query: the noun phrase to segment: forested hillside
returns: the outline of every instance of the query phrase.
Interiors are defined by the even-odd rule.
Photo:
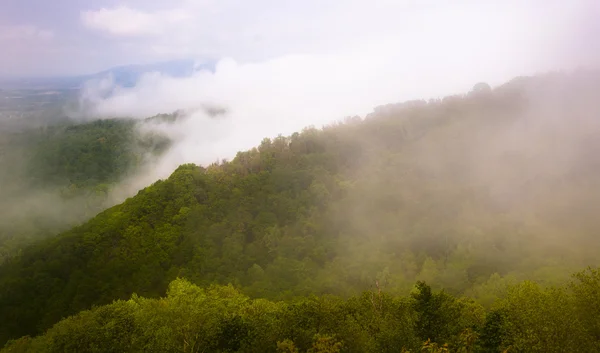
[[[150,159],[159,155],[167,149],[170,142],[166,137],[152,133],[141,133],[136,127],[139,122],[126,119],[100,120],[87,123],[78,123],[64,119],[34,127],[26,121],[9,129],[0,130],[0,226],[0,263],[27,243],[62,231],[92,217],[106,208],[107,196],[112,187],[128,175],[133,174]]]
[[[84,311],[55,325],[42,336],[33,339],[26,337],[10,342],[2,352],[259,352],[310,352],[315,353],[362,352],[598,352],[600,347],[597,304],[599,299],[600,273],[594,269],[577,273],[567,285],[547,290],[532,282],[524,282],[508,289],[504,297],[488,311],[469,299],[455,297],[443,291],[437,292],[421,281],[409,297],[398,297],[374,289],[346,299],[331,295],[313,296],[287,302],[251,299],[231,286],[213,286],[203,289],[181,279],[170,282],[166,298],[152,299],[135,296],[130,299]]]
[[[426,339],[458,349],[461,335],[468,328],[482,337],[476,349],[493,352],[513,346],[514,351],[597,351],[598,273],[590,270],[570,286],[542,289],[566,284],[571,273],[598,264],[600,188],[600,119],[600,81],[591,73],[518,78],[493,90],[483,83],[465,95],[379,107],[365,119],[354,118],[319,129],[309,128],[289,136],[263,140],[257,148],[239,153],[233,160],[206,166],[182,165],[167,179],[156,182],[122,204],[110,208],[84,224],[32,246],[0,266],[0,343],[26,335],[40,334],[65,317],[117,299],[127,300],[134,293],[146,297],[117,302],[65,320],[34,341],[20,340],[13,346],[52,347],[58,351],[78,351],[77,346],[106,352],[106,341],[114,351],[239,351],[307,350],[313,344],[342,342],[343,351],[417,351]],[[406,297],[420,280],[434,288],[420,284],[410,298]],[[340,296],[301,299],[312,294]],[[166,299],[152,299],[166,294],[169,283],[173,283]],[[453,296],[473,297],[477,304]],[[524,279],[536,280],[538,284],[520,283]],[[172,282],[181,276],[199,288],[181,280]]]

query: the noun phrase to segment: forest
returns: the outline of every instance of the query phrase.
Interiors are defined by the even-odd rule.
[[[126,177],[134,173],[168,148],[170,141],[164,136],[154,133],[141,133],[137,127],[138,122],[128,119],[97,120],[90,122],[71,121],[65,118],[54,118],[53,122],[42,125],[36,119],[32,122],[28,120],[18,126],[14,123],[11,128],[0,128],[0,231],[0,263],[26,245],[37,240],[56,234],[92,217],[111,204],[107,197],[113,187]]]
[[[203,288],[179,278],[169,284],[166,296],[154,299],[137,296],[81,312],[57,323],[43,335],[34,338],[26,337],[10,341],[2,352],[279,352],[333,353],[338,352],[582,352],[598,352],[600,332],[598,321],[598,295],[600,287],[600,271],[589,269],[574,275],[574,279],[564,286],[543,289],[538,284],[526,281],[507,289],[506,294],[487,311],[471,299],[456,297],[443,291],[433,291],[425,282],[418,282],[409,296],[394,296],[377,289],[344,299],[333,295],[310,296],[291,301],[277,301],[250,298],[232,286],[213,285]]]
[[[49,351],[314,352],[600,352],[600,290],[598,220],[595,211],[600,205],[600,156],[593,152],[599,149],[600,79],[588,72],[520,77],[493,89],[482,83],[466,94],[427,101],[413,101],[378,107],[366,118],[352,117],[320,128],[310,127],[291,135],[263,139],[256,148],[238,153],[235,158],[205,166],[181,165],[169,178],[155,182],[122,203],[109,208],[76,227],[35,242],[6,258],[0,269],[0,344],[7,343],[3,352]],[[122,168],[121,151],[101,164],[109,167],[104,174],[98,173],[83,155],[77,163],[63,163],[71,181],[98,174],[109,180]]]

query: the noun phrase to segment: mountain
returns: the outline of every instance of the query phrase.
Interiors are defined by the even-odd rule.
[[[85,77],[85,80],[99,79],[111,76],[115,84],[124,87],[134,87],[143,74],[155,72],[174,77],[186,77],[192,75],[195,71],[204,70],[214,71],[214,64],[212,61],[204,64],[199,64],[192,60],[176,60],[143,65],[129,65],[116,67]]]
[[[167,180],[160,180],[119,205],[110,208],[80,226],[29,247],[0,267],[0,342],[43,332],[65,317],[99,305],[109,305],[61,323],[48,333],[79,332],[81,340],[91,338],[75,328],[80,321],[105,330],[121,323],[134,330],[137,323],[166,318],[190,318],[190,322],[166,325],[187,330],[197,317],[217,325],[217,332],[235,332],[255,308],[249,298],[269,299],[255,304],[264,308],[281,300],[290,303],[310,295],[336,295],[355,304],[362,292],[377,286],[388,295],[404,298],[423,280],[411,302],[395,301],[393,327],[413,327],[419,340],[430,338],[439,343],[458,338],[456,332],[442,334],[445,322],[461,322],[459,331],[471,326],[499,339],[494,347],[538,345],[538,351],[562,351],[598,343],[593,318],[597,275],[583,278],[579,296],[571,296],[568,288],[548,290],[526,283],[507,292],[507,286],[528,278],[539,281],[541,287],[565,284],[574,270],[598,265],[600,190],[600,138],[600,82],[598,74],[576,73],[519,78],[491,90],[478,83],[471,93],[436,100],[407,102],[378,107],[367,118],[354,118],[319,129],[309,128],[287,137],[266,138],[254,149],[238,153],[235,159],[207,166],[182,165]],[[328,304],[325,298],[314,310],[295,320],[293,315],[275,326],[312,330],[310,320]],[[349,329],[376,330],[369,337],[390,334],[378,313],[372,321],[348,324]],[[223,320],[197,313],[212,296],[223,298]],[[153,308],[165,308],[164,316],[127,316],[142,302]],[[465,295],[479,302],[476,306],[456,306],[446,296]],[[219,287],[210,295],[197,288],[232,284],[241,294]],[[377,291],[365,294],[363,304],[377,309]],[[539,339],[561,339],[569,345],[561,347]],[[361,311],[345,311],[343,317],[364,317]],[[539,330],[519,337],[519,326]],[[581,334],[581,341],[568,338],[570,328]],[[113,303],[131,298],[132,293],[149,298]],[[561,321],[569,312],[573,321],[570,326]],[[175,281],[179,276],[188,279],[190,285]],[[185,298],[199,301],[186,307]],[[223,346],[215,351],[238,351]],[[113,321],[114,309],[123,315]],[[403,345],[387,342],[398,351]],[[406,305],[414,309],[404,316]]]
[[[0,227],[0,264],[27,244],[67,229],[92,217],[100,211],[114,204],[110,196],[115,187],[128,176],[136,174],[142,168],[150,163],[170,146],[170,139],[159,133],[139,130],[139,126],[145,122],[129,119],[98,120],[86,123],[64,120],[51,122],[46,118],[43,125],[32,125],[31,121],[21,122],[19,129],[0,129]],[[161,119],[175,119],[175,115],[165,115]],[[43,110],[47,115],[49,110]]]
[[[193,60],[176,60],[147,64],[139,64],[119,66],[108,69],[94,74],[62,77],[0,78],[0,89],[13,90],[50,90],[54,89],[67,90],[79,89],[86,81],[111,77],[116,85],[124,87],[131,87],[135,85],[142,75],[146,73],[155,72],[174,77],[185,77],[190,75],[199,70],[214,70],[215,62],[211,61],[203,63],[199,63]]]

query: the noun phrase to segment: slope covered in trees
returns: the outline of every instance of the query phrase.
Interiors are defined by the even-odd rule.
[[[0,131],[0,240],[0,263],[25,244],[36,239],[55,234],[91,217],[106,208],[107,196],[112,187],[129,174],[133,174],[152,157],[159,155],[168,147],[169,141],[166,137],[155,134],[142,133],[135,127],[140,123],[126,118],[79,123],[63,120],[53,122],[40,126],[32,126],[28,121],[17,127]]]
[[[313,296],[287,302],[251,299],[232,287],[215,285],[202,289],[181,278],[171,282],[165,298],[151,299],[137,296],[85,311],[57,323],[43,335],[35,338],[25,337],[9,342],[2,352],[284,352],[334,353],[339,352],[531,352],[599,352],[600,346],[597,304],[600,300],[600,271],[588,269],[575,275],[572,281],[563,286],[544,289],[534,282],[524,282],[508,288],[505,296],[488,311],[468,298],[458,298],[443,291],[435,292],[424,282],[419,282],[409,297],[393,296],[378,290],[368,291],[346,299],[331,295]]]
[[[377,283],[391,297],[408,294],[418,279],[454,295],[467,295],[488,309],[507,296],[505,288],[524,279],[536,279],[542,287],[564,282],[573,271],[598,263],[600,240],[596,235],[600,220],[594,214],[600,202],[600,156],[593,152],[599,147],[600,80],[587,73],[517,79],[493,90],[479,88],[466,95],[428,102],[418,101],[380,107],[365,119],[355,118],[320,129],[308,128],[291,136],[264,140],[256,149],[239,153],[233,160],[204,167],[182,165],[168,179],[155,183],[120,205],[108,209],[85,224],[34,245],[0,267],[0,341],[43,332],[64,317],[118,299],[127,300],[133,292],[150,299],[164,295],[170,282],[181,276],[199,286],[231,284],[250,297],[292,301],[311,294],[332,294],[346,298],[355,296]],[[540,298],[556,306],[571,299],[533,288]],[[97,309],[110,311],[120,305],[135,312],[134,301]],[[418,332],[413,340],[406,347],[418,347],[426,338]],[[436,340],[440,344],[456,338],[456,332]],[[280,335],[273,342],[293,338]],[[77,320],[95,320],[85,314]]]

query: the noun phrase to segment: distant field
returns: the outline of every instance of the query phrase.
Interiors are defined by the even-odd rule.
[[[79,91],[71,89],[4,89],[0,91],[0,130],[6,131],[10,129],[21,128],[27,126],[37,126],[58,121],[65,120],[68,107],[76,103]]]

